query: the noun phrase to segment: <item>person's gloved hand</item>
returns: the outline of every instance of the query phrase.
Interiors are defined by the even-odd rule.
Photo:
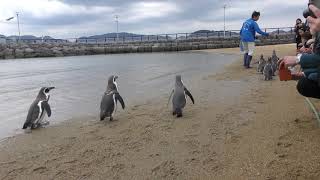
[[[312,4],[311,5],[310,3],[309,8],[313,13],[316,17],[316,18],[309,16],[308,15],[307,20],[309,24],[310,28],[310,32],[313,34],[317,32],[320,32],[320,9],[319,9],[315,6]]]

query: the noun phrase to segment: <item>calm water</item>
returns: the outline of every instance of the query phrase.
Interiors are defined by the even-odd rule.
[[[49,103],[52,109],[51,125],[72,118],[90,115],[96,115],[99,111],[99,104],[103,93],[105,89],[108,76],[114,74],[119,76],[118,82],[121,95],[125,98],[127,106],[130,106],[158,96],[170,92],[173,86],[174,76],[177,74],[181,74],[185,83],[189,83],[190,79],[196,78],[206,74],[211,74],[222,69],[224,65],[231,62],[236,58],[232,55],[212,54],[201,52],[180,52],[176,53],[162,53],[107,55],[69,57],[8,60],[0,61],[0,139],[21,132],[21,128],[27,115],[28,108],[36,96],[41,86],[54,86],[57,88],[51,91],[51,97]]]

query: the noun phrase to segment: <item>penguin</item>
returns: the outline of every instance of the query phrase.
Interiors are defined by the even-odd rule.
[[[181,78],[181,75],[177,75],[176,78],[175,83],[175,87],[172,91],[170,95],[169,100],[170,102],[171,96],[172,98],[172,103],[173,113],[172,111],[173,116],[182,117],[182,109],[185,107],[186,103],[186,95],[188,95],[194,105],[194,99],[193,97],[186,87],[185,87]],[[173,98],[172,96],[173,95]]]
[[[276,54],[276,52],[277,51],[273,50],[272,57],[271,57],[273,62],[276,63],[277,63],[277,62],[279,59]]]
[[[263,73],[264,65],[265,67],[266,62],[262,54],[261,53],[260,60],[258,62],[257,72],[262,73]]]
[[[271,58],[272,59],[272,63],[274,71],[275,72],[278,68],[278,61],[279,59],[277,55],[276,56],[276,52],[277,51],[273,50]]]
[[[49,118],[51,115],[51,109],[49,104],[48,103],[50,96],[49,94],[50,90],[54,89],[56,87],[42,87],[39,92],[36,98],[31,105],[29,109],[27,117],[22,129],[28,129],[26,128],[34,129],[48,124],[50,122],[43,122],[46,113]]]
[[[104,120],[107,117],[109,117],[111,122],[113,119],[113,115],[117,108],[117,102],[119,101],[123,109],[125,108],[125,104],[122,97],[121,96],[118,91],[118,86],[116,80],[119,77],[113,75],[109,77],[108,82],[107,88],[104,94],[103,95],[100,106],[100,121]]]
[[[272,66],[272,61],[271,57],[269,57],[265,66],[264,65],[263,73],[266,81],[267,80],[272,80],[273,71]]]

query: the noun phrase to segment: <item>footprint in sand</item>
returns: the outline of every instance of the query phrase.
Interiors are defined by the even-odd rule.
[[[163,147],[167,147],[169,144],[169,142],[165,141],[161,141],[160,140],[159,145]]]
[[[197,163],[196,164],[200,163],[200,160],[197,159],[197,157],[191,157],[184,160],[184,162],[185,164],[190,165]]]
[[[227,131],[226,133],[225,142],[230,143],[238,143],[242,137],[242,136],[234,134],[233,132]]]
[[[162,162],[151,169],[151,172],[155,179],[157,179],[157,177],[168,179],[175,179],[180,175],[182,174],[182,171],[179,170],[176,165],[174,161],[165,161],[163,162]]]
[[[195,123],[197,124],[193,124],[191,128],[192,130],[197,131],[200,127],[200,123]]]
[[[305,117],[304,119],[306,120],[301,120],[300,118],[296,118],[293,120],[296,125],[300,128],[306,129],[311,127],[313,126],[317,126],[315,122],[317,121],[314,121],[310,120],[310,117]]]
[[[151,154],[148,156],[152,158],[159,157],[160,157],[160,154],[158,153],[153,153],[155,154]]]
[[[200,136],[197,134],[187,134],[183,136],[186,138],[194,138]]]
[[[132,141],[134,142],[125,143],[126,148],[129,150],[135,150],[133,151],[139,152],[142,148],[142,143],[139,141]]]
[[[207,170],[209,172],[216,172],[221,169],[222,169],[222,166],[216,158],[209,157],[207,158],[202,161],[202,165],[203,169]]]
[[[184,146],[192,151],[194,149],[198,149],[200,146],[200,141],[195,139],[189,139],[185,140],[182,140],[178,142],[183,145],[184,145]]]
[[[42,166],[35,168],[31,171],[38,173],[40,173],[41,174],[47,172],[45,171],[49,171],[48,170],[46,167]]]

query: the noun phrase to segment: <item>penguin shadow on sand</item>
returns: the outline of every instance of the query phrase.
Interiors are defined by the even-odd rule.
[[[100,105],[100,121],[102,121],[106,118],[109,118],[110,121],[113,121],[113,117],[117,109],[117,102],[119,101],[123,109],[125,108],[125,104],[123,99],[118,91],[118,86],[116,81],[118,78],[118,76],[115,76],[113,75],[109,77],[108,81],[107,88],[102,97],[102,99]]]
[[[192,95],[189,91],[184,85],[182,80],[181,75],[177,75],[175,81],[175,86],[170,95],[169,98],[167,105],[168,106],[171,99],[172,97],[172,115],[178,117],[178,118],[183,116],[183,110],[186,105],[187,98],[186,97],[188,95],[194,105],[194,99]]]
[[[56,87],[42,87],[38,93],[38,94],[36,98],[32,103],[28,111],[27,117],[22,129],[26,130],[24,131],[30,134],[31,130],[43,127],[49,124],[49,120],[45,120],[45,116],[51,117],[51,109],[49,103],[50,96],[49,92]]]

